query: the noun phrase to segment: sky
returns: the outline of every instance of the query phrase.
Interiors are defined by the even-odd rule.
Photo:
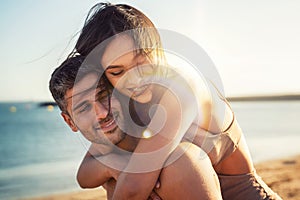
[[[300,1],[294,0],[230,0],[226,1],[208,0],[191,0],[187,1],[169,0],[142,0],[128,1],[110,1],[114,3],[127,3],[139,9],[147,15],[158,28],[171,30],[182,34],[191,39],[203,48],[213,61],[222,79],[225,90],[226,96],[264,95],[281,94],[300,94],[300,33]],[[46,0],[42,1],[36,0],[0,0],[0,25],[1,29],[0,36],[0,101],[45,101],[52,100],[48,87],[50,76],[53,71],[66,57],[73,47],[77,37],[76,33],[82,28],[86,16],[90,8],[99,1],[91,0]]]

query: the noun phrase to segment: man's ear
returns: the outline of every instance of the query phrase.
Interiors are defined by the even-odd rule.
[[[67,113],[61,112],[61,116],[62,116],[64,120],[72,130],[73,132],[77,132],[78,130],[77,126],[75,124],[72,119]]]

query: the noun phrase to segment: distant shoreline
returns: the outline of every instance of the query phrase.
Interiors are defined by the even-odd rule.
[[[251,101],[299,101],[300,99],[300,94],[290,94],[284,95],[284,94],[282,95],[262,95],[244,96],[232,96],[226,97],[227,100],[232,102]],[[58,105],[53,101],[49,100],[50,101],[0,101],[0,103],[38,103],[41,107],[50,105],[54,106]]]
[[[291,101],[300,100],[300,95],[298,94],[296,95],[282,95],[258,96],[250,96],[232,97],[227,97],[226,99],[229,101]]]

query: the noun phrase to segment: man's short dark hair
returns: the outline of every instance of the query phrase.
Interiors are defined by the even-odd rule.
[[[62,112],[67,112],[67,103],[65,99],[65,96],[66,92],[74,87],[75,81],[77,82],[81,80],[84,76],[90,73],[96,73],[100,75],[98,76],[102,75],[103,71],[101,66],[96,67],[92,66],[84,66],[83,64],[85,57],[80,55],[75,55],[71,57],[69,57],[58,67],[55,70],[52,74],[51,78],[49,82],[49,88],[54,99],[58,105]],[[104,81],[106,85],[108,81],[101,80]],[[99,83],[100,81],[100,76],[99,78]]]

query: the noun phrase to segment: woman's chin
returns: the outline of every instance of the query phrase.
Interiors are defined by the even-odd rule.
[[[152,92],[150,91],[145,92],[147,93],[137,96],[132,96],[131,98],[136,101],[140,103],[147,103],[151,101],[152,99]]]

